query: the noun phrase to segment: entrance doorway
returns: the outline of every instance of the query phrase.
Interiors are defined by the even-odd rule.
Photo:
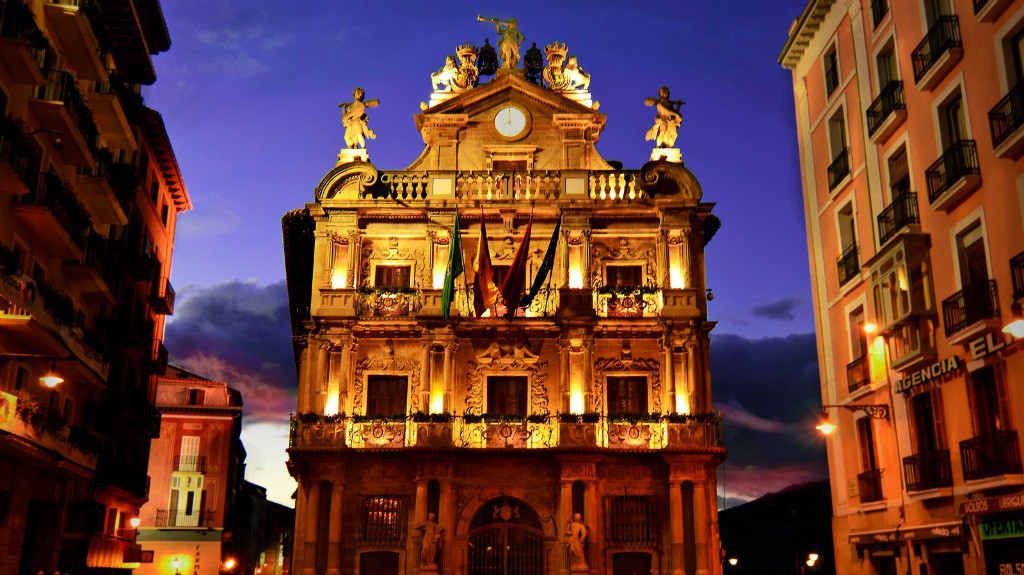
[[[540,575],[544,572],[543,557],[543,539],[541,522],[535,511],[523,501],[512,498],[499,498],[486,503],[475,515],[470,527],[468,550],[469,575]]]
[[[377,551],[362,553],[359,557],[359,571],[360,575],[398,575],[399,571],[399,554],[394,552]]]
[[[613,554],[613,575],[651,575],[652,571],[652,557],[650,553],[634,552],[623,552]]]

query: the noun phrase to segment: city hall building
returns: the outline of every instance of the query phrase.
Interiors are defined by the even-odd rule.
[[[624,575],[721,573],[715,468],[726,456],[710,394],[707,304],[704,247],[720,224],[673,145],[679,117],[667,88],[648,102],[658,117],[649,135],[659,146],[641,169],[624,169],[603,159],[594,147],[606,122],[588,93],[589,80],[559,43],[527,51],[520,65],[512,20],[498,23],[502,64],[497,68],[492,47],[463,45],[433,79],[437,89],[414,120],[427,146],[407,169],[385,170],[371,164],[359,141],[370,135],[365,122],[375,104],[359,90],[344,110],[348,146],[319,183],[311,202],[283,217],[287,277],[299,378],[297,410],[292,421],[289,469],[298,482],[294,575],[394,573],[499,574],[611,573]]]

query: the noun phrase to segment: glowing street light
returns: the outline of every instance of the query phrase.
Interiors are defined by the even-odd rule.
[[[129,521],[129,523],[132,529],[138,529],[139,526],[142,520],[138,517],[132,517]]]
[[[223,567],[225,571],[229,571],[233,569],[237,563],[234,557],[229,557],[223,562]]]
[[[886,404],[827,404],[823,406],[822,418],[820,423],[815,428],[824,435],[831,435],[838,427],[831,422],[828,413],[828,408],[840,408],[852,411],[863,411],[865,414],[874,419],[889,419],[889,406]]]
[[[45,387],[52,389],[64,381],[65,380],[56,373],[56,366],[55,362],[51,362],[48,372],[38,379]]]
[[[179,572],[180,565],[180,561],[178,557],[174,557],[171,562],[171,566],[174,568],[175,574],[176,575],[180,575],[180,570]]]
[[[738,558],[734,557],[732,557],[728,559],[728,563],[732,566],[736,566],[739,562]]]
[[[1012,320],[1007,325],[1003,327],[1002,332],[1011,334],[1015,338],[1020,339],[1024,339],[1024,312],[1020,303],[1014,303],[1011,307]]]

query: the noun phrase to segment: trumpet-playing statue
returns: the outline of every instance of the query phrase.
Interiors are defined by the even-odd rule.
[[[496,30],[500,37],[498,45],[502,62],[501,69],[514,69],[517,65],[520,59],[519,52],[520,45],[525,38],[517,29],[518,22],[516,18],[510,18],[506,21],[502,21],[495,18],[486,18],[478,15],[478,21],[483,22],[490,22],[495,24]]]
[[[351,149],[360,148],[366,149],[365,138],[375,139],[376,135],[367,125],[368,119],[365,109],[379,106],[379,100],[373,99],[364,101],[365,91],[358,87],[353,90],[353,102],[346,102],[338,105],[343,111],[342,121],[345,131],[344,137],[347,148]]]
[[[686,103],[680,100],[669,100],[670,92],[669,87],[660,87],[659,92],[659,98],[645,98],[644,103],[648,106],[654,106],[658,109],[653,127],[646,134],[646,141],[655,140],[658,148],[672,148],[678,136],[678,129],[681,123],[680,107]]]

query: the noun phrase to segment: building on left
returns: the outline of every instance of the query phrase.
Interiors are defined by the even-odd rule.
[[[165,317],[174,311],[174,291],[169,281],[176,217],[192,207],[160,114],[144,105],[139,89],[156,81],[151,55],[169,49],[169,35],[158,0],[105,0],[87,3],[70,0],[7,0],[0,3],[0,575],[58,571],[89,575],[125,573],[143,559],[135,540],[135,521],[150,489],[147,468],[150,440],[160,432],[160,415],[154,406],[155,378],[166,369],[167,352],[162,343]]]

